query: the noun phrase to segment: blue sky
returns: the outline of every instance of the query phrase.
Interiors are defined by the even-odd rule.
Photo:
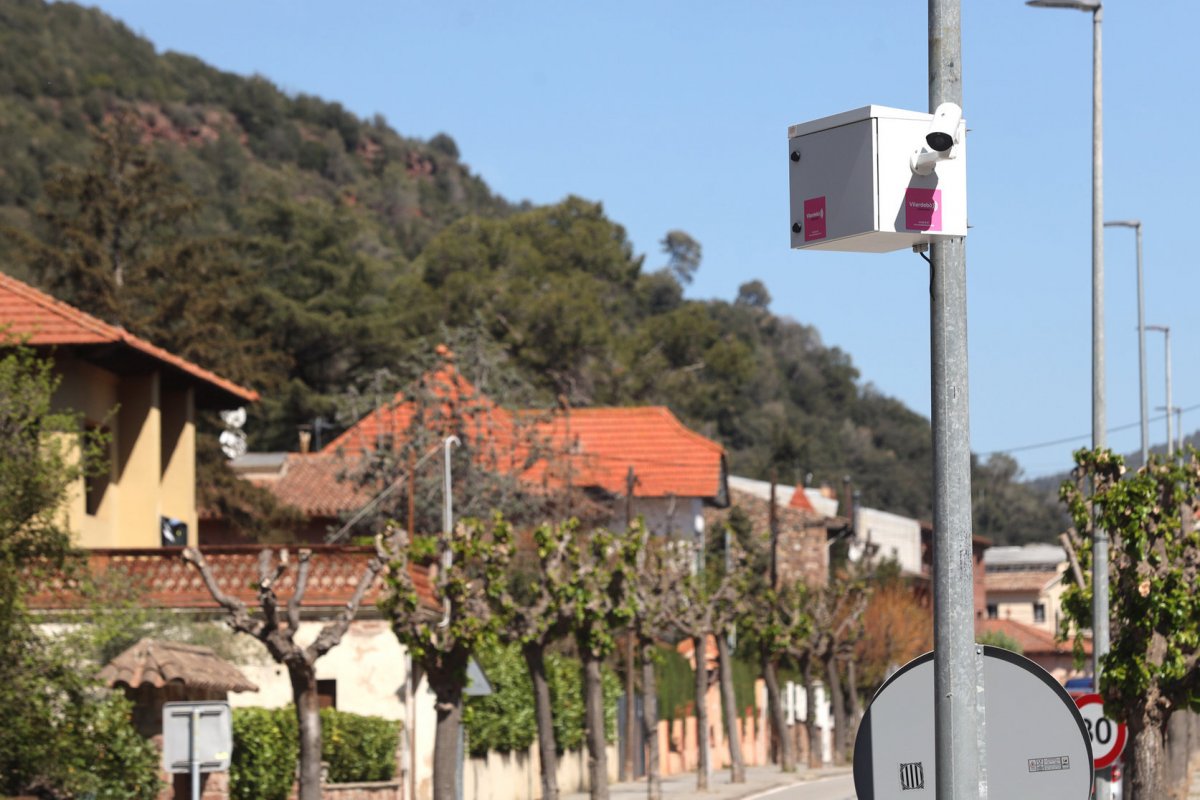
[[[825,342],[848,351],[865,380],[926,416],[930,410],[928,277],[926,264],[908,251],[878,256],[789,250],[786,126],[873,103],[920,110],[927,109],[926,2],[867,0],[717,3],[698,0],[343,2],[308,0],[105,0],[98,5],[160,48],[191,53],[224,70],[265,76],[285,90],[335,99],[360,115],[382,114],[404,135],[427,137],[444,130],[456,139],[465,162],[505,197],[548,203],[572,193],[602,202],[654,268],[664,263],[657,243],[668,229],[685,229],[704,245],[704,262],[688,295],[732,299],[744,280],[763,279],[776,312],[816,326]],[[965,0],[963,7],[964,112],[970,126],[968,276],[972,449],[981,454],[1080,435],[1072,443],[1014,453],[1030,476],[1063,470],[1091,430],[1090,309],[1091,17],[1078,11],[1027,8],[1020,0]],[[1191,143],[1200,128],[1194,32],[1200,29],[1200,3],[1171,0],[1136,2],[1112,2],[1104,11],[1105,217],[1143,219],[1147,323],[1171,325],[1175,406],[1200,405],[1200,380],[1193,357],[1200,332],[1193,309],[1200,285],[1194,257],[1200,157]],[[1134,235],[1110,229],[1105,246],[1108,421],[1111,447],[1130,452],[1139,446]],[[1162,336],[1147,334],[1149,406],[1165,405]],[[1200,428],[1200,409],[1183,415],[1185,431]],[[1165,422],[1151,423],[1151,442],[1165,441]]]

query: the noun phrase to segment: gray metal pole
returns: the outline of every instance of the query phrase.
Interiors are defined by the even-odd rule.
[[[937,800],[972,800],[986,796],[986,785],[980,768],[983,761],[977,703],[978,671],[974,637],[973,562],[971,510],[965,240],[958,239],[931,246],[931,348],[935,507],[934,512],[935,728]],[[929,0],[929,110],[946,101],[962,105],[960,1],[956,0]]]
[[[1167,450],[1168,459],[1173,458],[1174,452],[1171,415],[1174,409],[1172,402],[1172,378],[1171,365],[1170,330],[1169,326],[1164,326],[1165,364],[1166,394],[1166,416]]]
[[[1142,465],[1148,464],[1149,452],[1149,434],[1145,350],[1144,292],[1142,252],[1142,223],[1138,220],[1116,220],[1103,223],[1107,227],[1117,227],[1134,228],[1136,237],[1138,346],[1141,452]]]
[[[199,710],[193,707],[189,719],[189,759],[191,800],[200,800],[200,766],[198,760],[198,741],[197,743]]]
[[[1104,302],[1103,215],[1103,166],[1102,41],[1101,37],[1103,9],[1099,4],[1093,11],[1093,195],[1092,199],[1093,319],[1093,449],[1107,447],[1106,436]],[[1108,560],[1109,538],[1106,530],[1097,525],[1095,529],[1093,561],[1093,665],[1094,685],[1099,692],[1103,658],[1109,650],[1109,567]],[[1111,800],[1111,772],[1106,769],[1097,773],[1095,784],[1095,800]]]
[[[1149,442],[1148,409],[1145,358],[1144,298],[1143,277],[1142,244],[1142,226],[1139,220],[1135,226],[1137,265],[1138,338],[1139,350],[1140,423],[1142,460],[1143,465],[1148,464]]]
[[[1166,418],[1167,454],[1169,459],[1174,456],[1173,436],[1171,419],[1172,409],[1171,360],[1169,339],[1170,327],[1161,325],[1146,325],[1147,330],[1160,332],[1164,334],[1165,371],[1166,385],[1166,404],[1165,408]]]

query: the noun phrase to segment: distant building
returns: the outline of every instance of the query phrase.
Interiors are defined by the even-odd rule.
[[[81,413],[84,426],[108,433],[107,472],[79,479],[64,511],[75,545],[90,548],[183,546],[197,543],[198,518],[196,499],[196,412],[229,409],[256,401],[259,395],[6,275],[0,274],[0,329],[52,359],[61,382],[52,400],[54,409]]]
[[[445,402],[426,423],[435,430],[447,425],[451,413],[462,414],[461,424],[479,439],[482,467],[512,475],[532,485],[558,489],[570,485],[607,510],[611,527],[625,526],[627,482],[631,474],[634,481],[630,511],[634,517],[643,517],[652,533],[694,537],[704,531],[706,507],[726,507],[729,501],[724,450],[720,445],[685,427],[667,407],[579,408],[548,413],[526,410],[508,410],[494,403],[457,372],[449,355],[445,366],[425,377],[426,387]],[[317,453],[252,453],[232,462],[236,472],[303,511],[307,521],[297,533],[298,541],[320,541],[386,487],[356,485],[351,477],[363,457],[380,447],[399,447],[408,433],[416,411],[413,401],[402,393],[373,410]],[[230,543],[233,537],[219,519],[205,519],[205,543]],[[529,440],[537,441],[548,457],[529,459]]]
[[[1061,600],[1064,589],[1063,577],[1069,565],[1063,547],[1046,544],[1029,544],[1024,546],[993,547],[986,552],[984,560],[987,596],[987,615],[989,619],[1011,620],[1036,628],[1052,635],[1057,633],[1061,619]]]

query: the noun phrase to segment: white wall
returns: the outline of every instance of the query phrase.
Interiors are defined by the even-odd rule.
[[[693,536],[704,531],[703,502],[700,498],[683,497],[677,498],[644,498],[634,497],[632,505],[632,512],[635,517],[642,517],[651,533],[655,535],[665,535],[669,533],[682,536]],[[625,527],[624,503],[618,501],[615,515],[609,525],[615,530],[621,530]]]
[[[855,542],[861,546],[869,542],[877,548],[875,558],[880,559],[894,558],[898,561],[902,570],[910,574],[922,574],[921,553],[921,528],[917,520],[890,513],[868,508],[860,508],[855,511]]]

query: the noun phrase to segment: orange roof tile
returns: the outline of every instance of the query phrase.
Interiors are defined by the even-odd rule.
[[[815,514],[816,510],[806,493],[802,483],[796,486],[788,507],[813,513]]]
[[[568,414],[556,414],[551,421],[540,426],[559,450],[567,453],[568,467],[574,471],[571,480],[577,485],[598,487],[612,494],[625,495],[627,471],[632,467],[636,478],[634,493],[639,497],[666,497],[671,496],[713,498],[725,496],[724,451],[720,445],[688,429],[665,406],[574,409]]]
[[[96,549],[87,551],[88,567],[92,573],[121,573],[123,579],[142,590],[139,599],[148,606],[182,609],[214,609],[218,607],[196,570],[184,561],[179,549],[146,548],[142,549]],[[350,599],[374,550],[369,547],[338,545],[302,545],[313,552],[309,582],[303,602],[304,607],[340,608]],[[222,590],[257,608],[258,554],[264,547],[256,544],[200,547]],[[75,607],[83,600],[77,593],[78,583],[60,574],[49,578],[28,597],[29,607],[40,611]],[[409,564],[409,569],[418,597],[425,608],[441,610],[427,567]],[[290,567],[275,585],[279,603],[286,603],[294,591],[296,570]],[[380,574],[365,594],[361,608],[370,609],[385,593],[384,577]]]
[[[985,584],[988,591],[993,592],[1011,591],[1016,592],[1042,592],[1062,574],[1054,570],[1021,570],[1011,571],[1004,571],[989,571],[985,573]]]
[[[376,491],[369,487],[357,484],[349,475],[355,463],[338,455],[323,453],[287,453],[279,478],[269,479],[250,479],[253,483],[269,490],[281,501],[297,508],[310,517],[337,517],[340,512],[360,508],[372,499]]]
[[[258,691],[258,687],[235,666],[217,656],[210,648],[171,641],[143,638],[109,662],[97,676],[109,686],[123,685],[135,689],[144,684],[159,688],[171,683],[188,687],[225,692]]]
[[[1016,641],[1021,647],[1024,655],[1071,654],[1073,649],[1071,642],[1059,642],[1052,633],[1009,619],[981,619],[976,621],[976,633],[1001,633]],[[1089,655],[1092,651],[1090,639],[1084,639],[1084,653]]]
[[[121,328],[104,322],[70,305],[60,301],[10,276],[0,273],[0,326],[7,334],[22,337],[31,347],[116,345],[127,348],[150,358],[201,384],[204,389],[203,398],[223,407],[258,401],[259,395],[125,331]]]

